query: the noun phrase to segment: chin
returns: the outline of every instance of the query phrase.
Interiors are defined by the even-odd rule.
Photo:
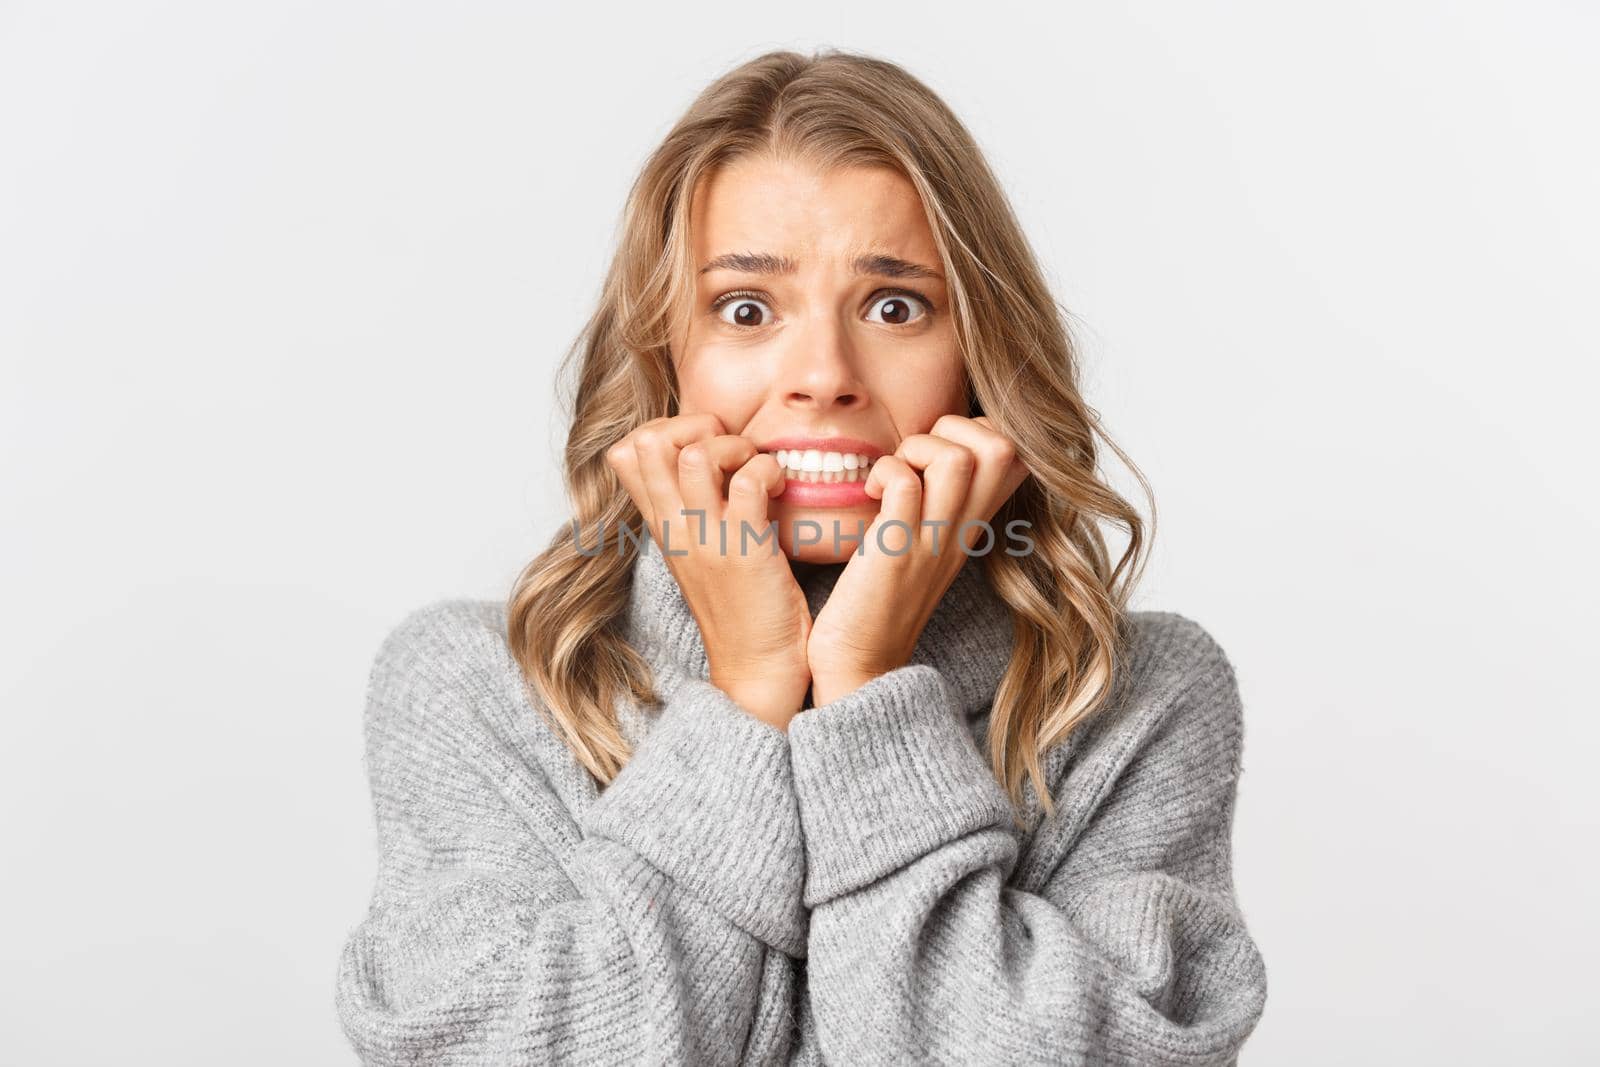
[[[771,509],[770,516],[778,525],[780,547],[788,559],[819,564],[845,562],[859,549],[857,533],[864,535],[879,511],[879,502],[870,500],[870,504],[847,507],[779,507]],[[820,539],[796,546],[800,534],[809,540],[820,529]],[[838,544],[836,548],[834,532],[837,524]]]

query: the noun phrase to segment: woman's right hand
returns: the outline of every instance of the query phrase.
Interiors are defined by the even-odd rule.
[[[656,418],[636,428],[607,451],[606,459],[632,497],[659,547],[664,527],[669,550],[662,553],[700,629],[710,665],[710,681],[756,717],[783,731],[800,709],[811,680],[806,652],[812,619],[804,593],[795,580],[788,558],[778,546],[776,526],[769,532],[768,502],[783,491],[785,476],[773,455],[760,453],[748,438],[728,434],[717,415],[703,413]],[[751,536],[740,535],[746,522]]]

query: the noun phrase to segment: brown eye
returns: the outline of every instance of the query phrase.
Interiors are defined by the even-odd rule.
[[[717,305],[716,312],[721,320],[731,325],[742,327],[754,327],[764,325],[771,318],[770,309],[761,301],[749,296],[736,296]],[[765,311],[768,319],[763,321],[762,315]]]
[[[873,306],[882,309],[883,319],[875,320],[891,325],[906,325],[919,320],[927,311],[925,303],[919,298],[907,293],[891,293],[880,297]]]

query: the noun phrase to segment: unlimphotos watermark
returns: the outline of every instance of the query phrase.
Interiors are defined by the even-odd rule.
[[[978,519],[961,522],[953,539],[961,552],[970,557],[984,555],[994,550],[999,539],[990,523]],[[911,526],[903,520],[893,519],[877,524],[872,539],[880,553],[897,556],[909,551],[913,539]],[[752,547],[768,543],[770,556],[782,552],[777,520],[770,520],[761,528],[746,520],[740,520],[736,553],[749,556]],[[1033,525],[1026,519],[1012,519],[1004,525],[1006,555],[1031,556],[1036,544],[1025,531]],[[804,519],[793,522],[789,542],[795,551],[807,546],[823,543],[824,530],[820,522]],[[839,521],[833,521],[832,549],[837,554],[846,543],[854,545],[854,555],[865,555],[868,521],[859,519],[854,533],[842,535]],[[607,538],[604,521],[599,524],[599,537],[592,547],[584,543],[578,521],[572,521],[573,539],[580,555],[593,558],[604,551]],[[645,547],[650,537],[647,524],[636,530],[626,524],[618,524],[615,541],[619,554],[625,541],[631,541],[637,551]],[[951,524],[946,520],[920,520],[921,527],[932,532],[929,538],[932,554],[940,555],[943,529]],[[663,519],[658,540],[664,554],[674,556],[689,555],[689,548],[674,548],[671,541],[671,526]],[[703,548],[709,544],[705,509],[683,509],[681,516],[698,518],[698,542]],[[728,521],[722,520],[717,523],[717,552],[726,556],[730,552]],[[968,531],[975,527],[982,529],[983,537],[971,547],[966,544]],[[893,527],[902,531],[897,535],[887,534]]]

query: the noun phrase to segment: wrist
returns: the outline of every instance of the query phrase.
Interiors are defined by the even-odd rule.
[[[878,675],[867,671],[851,671],[828,675],[814,675],[812,683],[812,707],[819,707],[831,703],[866,684]]]
[[[774,686],[768,682],[720,678],[714,674],[709,680],[749,714],[775,728],[786,732],[789,721],[801,710],[802,696]]]

